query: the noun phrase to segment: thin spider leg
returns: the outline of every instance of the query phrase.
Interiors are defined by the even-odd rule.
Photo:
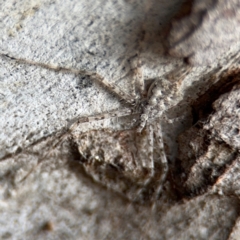
[[[69,137],[74,130],[80,125],[78,124],[86,123],[90,123],[96,121],[98,121],[111,118],[122,117],[136,114],[130,109],[122,109],[120,110],[111,112],[103,113],[97,115],[85,117],[80,117],[69,126],[67,131],[61,135],[59,139],[52,147],[52,149],[54,149],[61,144],[62,144],[62,142],[69,138]]]
[[[155,127],[155,134],[158,148],[159,148],[160,155],[160,159],[162,168],[162,171],[160,179],[158,181],[158,187],[156,190],[155,196],[155,200],[157,200],[159,197],[162,191],[163,185],[166,179],[168,172],[168,163],[164,148],[164,146],[162,130],[161,124],[156,124]]]
[[[84,75],[88,76],[96,81],[101,85],[106,88],[120,99],[127,103],[131,105],[135,103],[135,99],[130,96],[116,86],[115,86],[110,83],[104,78],[97,73],[92,71],[86,70],[81,70],[70,68],[65,67],[61,67],[49,64],[35,62],[33,61],[20,58],[16,58],[11,56],[7,54],[0,53],[1,58],[5,58],[13,60],[22,64],[26,64],[30,65],[37,66],[50,70],[58,72],[59,71],[72,74],[79,75]]]
[[[140,54],[138,54],[137,59],[138,60],[133,61],[132,66],[133,64],[133,73],[134,91],[134,95],[138,97],[136,98],[142,98],[144,94],[144,76],[142,68],[142,63],[140,58]]]
[[[144,91],[144,81],[142,71],[142,64],[139,56],[141,55],[138,53],[134,54],[136,55],[130,56],[125,63],[125,61],[124,60],[124,65],[121,63],[119,67],[120,69],[124,67],[121,67],[127,64],[126,63],[127,61],[129,69],[123,76],[119,77],[114,81],[113,82],[117,83],[119,82],[127,76],[129,75],[131,78],[132,83],[130,93],[133,96],[131,101],[132,101],[133,104],[136,104],[142,96]],[[132,100],[134,99],[135,101]]]
[[[109,118],[120,117],[130,115],[132,114],[132,110],[130,109],[123,109],[121,110],[111,112],[103,113],[102,113],[98,115],[87,117],[87,122],[95,121],[104,119]],[[81,122],[84,122],[82,121],[81,120],[80,118],[80,121]],[[83,120],[85,119],[84,117]]]
[[[72,137],[71,133],[77,128],[79,124],[86,122],[92,123],[90,122],[102,120],[108,118],[121,117],[131,115],[135,113],[132,113],[131,109],[123,109],[121,110],[105,113],[103,113],[95,116],[83,117],[80,118],[72,124],[69,128],[59,135],[57,141],[52,135],[51,138],[53,138],[48,145],[52,145],[51,148],[43,157],[39,158],[37,164],[19,181],[21,182],[25,181],[28,177],[43,161],[45,159],[49,158],[51,155],[59,146]]]
[[[144,181],[143,186],[137,193],[135,199],[140,199],[140,197],[142,193],[146,188],[151,181],[155,174],[154,167],[153,150],[154,143],[153,134],[153,129],[152,125],[149,125],[148,128],[148,134],[143,138],[148,138],[142,140],[146,140],[147,145],[145,150],[143,151],[147,151],[147,158],[144,163],[143,161],[142,163],[142,167],[148,167],[150,170],[150,172],[147,179]],[[137,150],[140,151],[140,149]]]
[[[154,148],[153,150],[154,142],[154,136],[153,131],[153,127],[151,124],[148,126],[149,132],[148,136],[147,134],[148,142],[147,140],[148,144],[148,157],[150,157],[147,160],[148,163],[150,159],[150,173],[149,177],[144,183],[144,188],[149,183],[154,175],[154,163],[153,154]]]

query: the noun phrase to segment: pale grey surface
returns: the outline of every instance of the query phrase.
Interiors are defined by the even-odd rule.
[[[33,65],[13,60],[2,55],[6,54],[14,58],[80,70],[84,69],[96,72],[131,95],[134,83],[131,77],[136,59],[135,55],[140,51],[144,78],[148,80],[162,76],[182,63],[182,58],[194,53],[188,60],[195,64],[184,81],[179,98],[179,108],[166,116],[173,120],[173,124],[164,123],[166,134],[169,138],[166,143],[176,151],[176,140],[178,133],[191,127],[191,104],[213,84],[235,69],[235,75],[239,74],[240,31],[239,16],[240,7],[238,0],[222,1],[202,1],[202,5],[196,1],[191,15],[182,21],[194,22],[195,13],[204,8],[203,23],[196,31],[169,51],[170,56],[163,56],[164,49],[155,33],[159,23],[165,24],[178,8],[178,4],[171,1],[19,1],[0,1],[2,11],[0,15],[0,125],[2,130],[0,134],[1,157],[5,157],[19,148],[25,148],[45,136],[60,131],[76,118],[124,108],[122,103],[108,91],[88,77],[45,68],[41,65]],[[229,151],[236,157],[223,166],[225,170],[213,185],[209,184],[203,192],[196,193],[194,187],[200,178],[191,178],[189,196],[176,200],[176,195],[171,199],[164,198],[159,201],[156,213],[152,214],[149,207],[133,205],[123,197],[93,182],[82,170],[79,164],[72,161],[68,148],[50,149],[53,144],[52,139],[48,139],[15,156],[10,156],[0,163],[0,233],[2,239],[172,239],[238,239],[239,226],[239,135],[236,131],[239,115],[236,109],[239,94],[237,90],[223,96],[219,96],[214,105],[216,112],[207,126],[213,139],[212,145],[203,145],[193,142],[193,152],[196,156],[196,166],[201,174],[211,159],[220,160],[213,154],[219,151],[219,139],[223,140],[224,150]],[[173,40],[185,33],[184,24],[176,19],[169,35]],[[145,43],[141,47],[141,29],[148,29]],[[206,156],[198,159],[197,154],[207,147]],[[51,223],[54,229],[44,230],[45,223]],[[227,123],[222,127],[214,123],[222,119]],[[203,138],[201,130],[194,130],[193,134]],[[179,175],[189,174],[186,167]],[[32,173],[23,181],[24,177],[33,169]],[[185,139],[182,143],[189,143],[190,139]],[[178,170],[173,164],[170,170]],[[229,121],[225,121],[226,111]],[[232,128],[234,136],[229,133]],[[168,179],[166,185],[172,184]],[[211,63],[208,67],[203,63]],[[53,135],[53,140],[59,139]]]
[[[190,61],[195,65],[199,65],[214,64],[218,59],[222,59],[228,49],[240,42],[240,30],[239,26],[240,18],[240,4],[239,0],[224,1],[212,0],[199,1],[195,0],[194,2],[192,11],[190,15],[190,22],[188,18],[184,18],[180,21],[176,21],[173,26],[170,44],[172,47],[171,51],[173,55],[181,56],[183,55],[190,56]],[[197,26],[197,28],[189,38],[185,38],[183,42],[179,40],[184,37],[184,33],[187,33],[189,28],[193,27],[194,30],[194,26]],[[179,29],[183,29],[180,32]]]
[[[126,92],[132,91],[133,85],[130,72],[131,68],[131,62],[139,49],[140,31],[147,15],[147,2],[143,3],[119,1],[115,2],[109,1],[19,1],[1,1],[1,9],[5,10],[1,13],[0,42],[0,53],[19,59],[24,59],[38,63],[50,64],[54,66],[83,70],[95,71],[110,82],[114,82]],[[41,66],[31,66],[27,64],[20,64],[10,59],[1,57],[1,73],[0,104],[2,111],[0,125],[3,130],[0,138],[1,150],[0,157],[4,156],[30,144],[42,137],[50,134],[68,125],[69,121],[76,118],[114,110],[120,108],[120,103],[100,87],[94,85],[93,80],[85,75],[68,74],[45,69]],[[164,10],[162,16],[157,15],[157,21],[166,22],[166,14]],[[163,2],[165,8],[176,9],[174,3]],[[154,15],[149,21],[155,23]],[[157,9],[161,9],[162,5],[158,5]]]

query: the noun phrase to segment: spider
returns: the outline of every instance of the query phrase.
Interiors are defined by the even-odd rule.
[[[130,97],[115,86],[111,86],[102,78],[97,77],[105,87],[116,95],[130,107],[121,111],[113,112],[85,118],[81,118],[70,127],[68,137],[77,147],[80,154],[80,161],[87,173],[93,177],[96,182],[99,182],[107,187],[125,195],[129,200],[144,202],[145,200],[156,201],[162,193],[164,183],[168,173],[168,163],[165,151],[161,123],[164,113],[176,105],[179,101],[179,83],[190,68],[178,71],[175,68],[175,73],[178,77],[178,81],[172,82],[168,79],[171,73],[158,79],[154,79],[149,86],[145,86],[141,71],[138,69],[136,76],[142,80],[139,84],[142,90],[139,95],[134,98]]]
[[[82,117],[72,124],[54,145],[52,149],[60,146],[66,141],[75,146],[79,154],[79,161],[90,176],[96,181],[122,194],[132,201],[138,201],[143,202],[146,200],[154,201],[158,199],[162,192],[164,183],[168,173],[168,163],[164,145],[161,122],[164,117],[164,113],[175,106],[179,101],[180,96],[179,87],[187,70],[182,71],[182,65],[179,72],[175,69],[171,72],[157,79],[153,79],[148,86],[145,81],[139,63],[136,68],[133,75],[136,79],[136,92],[140,92],[133,97],[130,96],[118,87],[111,84],[97,73],[81,70],[63,68],[10,57],[14,60],[20,62],[27,64],[36,65],[49,69],[69,72],[75,74],[88,76],[101,84],[106,90],[116,95],[126,108],[113,112],[104,113],[96,116]],[[176,76],[172,76],[173,72]],[[177,77],[178,81],[174,81]]]

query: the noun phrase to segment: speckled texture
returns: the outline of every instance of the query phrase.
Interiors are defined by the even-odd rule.
[[[1,3],[1,8],[7,11],[1,15],[0,36],[0,53],[19,59],[25,59],[31,62],[49,64],[59,67],[81,70],[96,71],[109,82],[120,87],[127,93],[132,92],[133,86],[131,70],[132,66],[131,62],[136,58],[136,53],[139,49],[139,41],[142,25],[146,14],[145,3],[139,3],[120,1],[115,2],[107,1],[84,1],[79,2],[61,1],[9,1]],[[78,117],[88,116],[121,108],[121,103],[112,96],[111,92],[106,91],[99,86],[94,85],[93,79],[85,74],[79,75],[50,70],[39,65],[33,66],[24,62],[20,63],[1,56],[1,72],[0,105],[3,113],[0,117],[2,130],[0,140],[1,149],[0,158],[30,144],[39,139],[60,130],[70,122]],[[176,8],[174,4],[165,3],[165,7]],[[165,14],[157,20],[165,21]],[[150,21],[154,22],[154,16]],[[163,62],[162,58],[158,60]]]
[[[170,49],[171,54],[183,57],[190,57],[189,61],[196,65],[200,65],[213,64],[216,60],[221,58],[230,47],[240,43],[240,4],[239,0],[224,1],[218,0],[207,0],[201,1],[195,0],[193,1],[187,1],[185,8],[190,6],[189,2],[194,2],[191,10],[191,14],[188,16],[179,20],[174,21],[170,41]],[[183,29],[180,32],[179,29]]]
[[[8,59],[0,59],[1,63],[1,70],[0,74],[2,79],[0,83],[1,87],[1,113],[0,122],[2,130],[0,134],[1,158],[8,153],[14,152],[18,147],[23,148],[27,146],[42,137],[53,133],[60,129],[68,124],[70,120],[78,116],[84,116],[94,112],[98,112],[107,107],[110,110],[119,107],[119,103],[112,97],[104,91],[100,91],[100,88],[94,84],[80,88],[78,84],[79,77],[72,74],[68,74],[58,73],[37,67],[20,64]],[[110,97],[109,103],[105,100]],[[87,80],[92,81],[89,77]]]
[[[179,9],[181,1],[148,0],[144,1],[127,0],[107,1],[12,1],[1,1],[0,28],[0,124],[1,128],[0,139],[0,230],[0,239],[168,239],[238,239],[239,227],[239,134],[236,130],[239,124],[239,90],[238,86],[240,58],[239,25],[239,4],[237,0],[223,1],[210,0],[198,1],[185,1],[193,4],[190,14],[176,16],[172,21],[171,18]],[[142,75],[147,84],[163,76],[179,87],[179,94],[175,96],[176,106],[166,112],[161,122],[164,136],[165,150],[168,158],[169,170],[163,189],[163,193],[152,209],[147,201],[143,204],[135,204],[128,200],[124,194],[120,194],[110,189],[105,185],[95,181],[80,162],[80,155],[68,131],[66,141],[61,141],[61,132],[77,119],[101,114],[112,111],[116,113],[134,107],[128,105],[108,88],[104,87],[90,74],[77,72],[81,70],[95,72],[103,77],[106,82],[118,87],[131,97],[135,97],[134,88],[138,83],[133,76]],[[127,118],[117,117],[99,121],[87,122],[77,122],[74,134],[83,133],[87,136],[90,130],[101,132],[108,128],[119,131],[133,126],[133,121],[137,119],[137,115],[127,114]],[[182,70],[186,64],[191,68],[184,77],[179,79],[178,69]],[[196,28],[188,35],[186,31],[192,23]],[[175,45],[171,45],[182,35],[187,36]],[[203,21],[194,21],[197,12]],[[101,145],[101,134],[98,134],[96,139]],[[105,148],[111,148],[110,140]]]

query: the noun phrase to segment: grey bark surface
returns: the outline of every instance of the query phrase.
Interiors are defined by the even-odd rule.
[[[0,106],[0,233],[1,239],[188,239],[240,239],[240,160],[239,156],[240,144],[240,0],[168,1],[129,1],[125,0],[109,1],[61,1],[38,1],[0,1]],[[138,84],[136,77],[140,70],[146,83],[164,76],[177,86],[176,105],[167,112],[161,122],[163,130],[165,148],[169,164],[168,176],[163,186],[164,190],[154,207],[146,202],[141,204],[130,201],[124,194],[96,181],[79,162],[79,153],[68,141],[60,144],[62,133],[67,132],[70,126],[79,119],[93,119],[92,122],[80,122],[73,131],[74,137],[83,133],[89,134],[92,129],[111,129],[118,131],[128,128],[136,117],[125,113],[133,108],[125,103],[126,97],[135,98]],[[113,86],[125,93],[125,98],[121,99],[106,86]],[[90,116],[109,116],[97,122]],[[95,135],[97,144],[105,139],[102,135]],[[181,78],[178,70],[187,69],[186,74]],[[113,118],[110,112],[118,113],[118,117]]]

